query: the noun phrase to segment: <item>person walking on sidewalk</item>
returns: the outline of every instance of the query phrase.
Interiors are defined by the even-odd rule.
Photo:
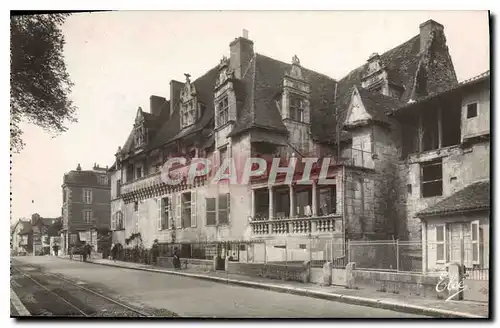
[[[117,246],[114,242],[111,247],[111,259],[116,262],[117,252]]]
[[[157,264],[157,259],[159,255],[159,246],[158,241],[159,240],[155,239],[153,244],[152,247],[151,251],[152,255],[152,264],[155,265]]]
[[[173,264],[175,269],[179,269],[181,266],[180,258],[177,247],[175,247],[174,250],[173,260]]]
[[[58,256],[58,254],[59,246],[56,244],[54,244],[53,247],[54,255],[57,256]]]

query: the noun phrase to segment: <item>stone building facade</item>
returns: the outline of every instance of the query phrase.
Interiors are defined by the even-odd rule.
[[[346,239],[418,238],[420,226],[410,223],[412,219],[400,210],[404,201],[400,192],[402,166],[404,122],[395,113],[401,108],[456,86],[458,82],[447,46],[443,26],[431,20],[420,25],[418,34],[402,44],[380,55],[374,54],[363,64],[338,81],[325,75],[305,68],[296,55],[288,64],[254,52],[254,44],[246,34],[229,43],[230,56],[192,82],[188,73],[184,82],[170,81],[170,100],[151,95],[149,112],[138,109],[133,127],[125,143],[116,153],[116,162],[111,168],[111,223],[114,241],[127,245],[138,236],[145,247],[149,247],[156,238],[161,242],[240,241],[267,239],[297,244],[297,249],[303,249],[304,241],[312,236],[332,239],[342,245]],[[196,178],[193,183],[184,182],[176,186],[168,186],[162,178],[162,164],[175,157],[187,158],[187,162],[172,168],[169,174],[174,176],[185,171],[190,162],[198,158],[209,158],[212,163],[221,164],[225,158],[234,158],[236,171],[243,171],[245,159],[258,156],[271,163],[273,158],[282,158],[281,167],[296,159],[298,171],[304,170],[306,158],[319,158],[306,185],[300,183],[301,176],[295,176],[291,184],[284,181],[280,175],[274,184],[268,184],[269,164],[263,176],[243,183],[212,184],[212,173]],[[325,162],[329,185],[320,184],[318,173]]]
[[[109,231],[110,227],[110,180],[108,175],[107,168],[102,168],[96,165],[90,170],[82,170],[79,164],[77,168],[65,174],[63,178],[62,191],[62,219],[63,227],[61,235],[61,252],[67,253],[70,245],[74,244],[80,239],[79,233],[95,230]]]

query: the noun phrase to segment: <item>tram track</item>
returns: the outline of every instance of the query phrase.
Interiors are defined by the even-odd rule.
[[[154,315],[145,312],[91,289],[86,287],[53,273],[47,272],[39,268],[23,266],[24,270],[11,264],[11,271],[17,272],[20,276],[24,278],[23,285],[29,281],[34,285],[29,288],[35,290],[33,293],[38,295],[38,299],[46,299],[45,305],[37,307],[31,304],[37,314],[33,315],[44,315],[88,317],[118,316],[133,317],[153,317]],[[46,294],[40,296],[40,292]],[[31,300],[32,296],[26,299]]]

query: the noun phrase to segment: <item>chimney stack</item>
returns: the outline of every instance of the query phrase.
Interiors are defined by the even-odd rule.
[[[160,116],[162,109],[162,107],[166,101],[166,98],[160,96],[152,95],[150,97],[150,114],[154,115],[155,116]]]
[[[234,41],[230,43],[230,67],[234,72],[235,78],[241,79],[254,55],[253,45],[253,41],[248,39],[248,31],[243,29],[243,36],[235,39]]]
[[[443,25],[442,25],[431,19],[419,25],[420,31],[420,52],[424,52],[428,47],[432,39],[435,32],[442,32],[444,29]]]
[[[184,83],[175,80],[171,80],[170,83],[170,113],[169,117],[171,117],[176,108],[179,106],[180,100],[180,93],[184,86]]]

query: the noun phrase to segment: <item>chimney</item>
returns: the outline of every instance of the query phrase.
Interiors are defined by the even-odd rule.
[[[234,72],[235,78],[241,79],[243,75],[247,68],[250,61],[254,55],[253,45],[253,41],[248,39],[248,31],[243,29],[243,36],[235,39],[234,41],[230,43],[230,67]]]
[[[420,31],[420,52],[424,52],[427,48],[433,37],[433,33],[436,32],[442,32],[444,29],[443,25],[440,24],[431,19],[419,25]]]
[[[175,109],[179,106],[180,100],[180,95],[181,91],[185,84],[175,80],[171,80],[170,83],[170,115],[171,117]]]
[[[156,116],[160,116],[162,109],[162,107],[166,101],[166,98],[154,95],[151,95],[150,98],[150,112],[151,114]]]

